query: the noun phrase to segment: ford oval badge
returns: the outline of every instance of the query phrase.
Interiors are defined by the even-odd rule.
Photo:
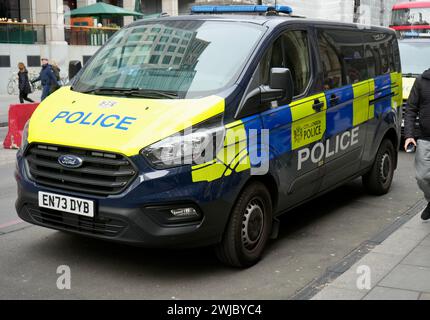
[[[81,165],[82,167],[83,160],[79,157],[72,155],[62,155],[58,157],[58,162],[63,166],[69,168],[79,168]]]

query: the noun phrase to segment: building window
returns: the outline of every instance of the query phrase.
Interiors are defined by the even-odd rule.
[[[9,68],[10,66],[10,56],[5,55],[1,55],[0,58],[0,67],[3,68]]]
[[[81,58],[83,58],[83,64],[85,65],[89,60],[92,56],[90,55],[85,55]]]
[[[160,56],[158,55],[151,55],[149,62],[151,64],[158,64],[158,63]]]
[[[172,56],[164,56],[163,61],[162,59],[162,64],[169,64],[171,60]]]
[[[39,55],[30,55],[32,56],[27,56],[27,66],[30,67],[37,67],[41,65],[40,59],[41,59]]]
[[[154,51],[161,52],[159,51],[164,51],[165,45],[156,45]]]

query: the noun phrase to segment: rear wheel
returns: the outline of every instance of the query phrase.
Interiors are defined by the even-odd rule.
[[[394,173],[395,162],[395,158],[396,154],[395,149],[391,141],[387,139],[384,139],[381,144],[378,151],[371,169],[368,173],[363,176],[363,184],[366,190],[371,194],[377,195],[381,195],[385,194],[389,191],[392,181]]]
[[[270,194],[266,188],[262,183],[256,182],[246,187],[240,195],[232,211],[231,216],[221,243],[217,245],[215,249],[218,257],[222,262],[228,265],[238,267],[248,267],[253,265],[260,260],[271,231],[272,219],[272,206]]]

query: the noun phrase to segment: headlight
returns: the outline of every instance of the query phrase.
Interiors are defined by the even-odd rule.
[[[28,120],[25,125],[22,132],[21,147],[20,145],[21,150],[25,150],[26,147],[28,143],[28,137],[29,121],[31,120]]]
[[[144,157],[155,167],[159,169],[163,169],[182,165],[193,164],[202,164],[215,158],[219,150],[223,146],[224,138],[224,127],[217,127],[205,129],[197,130],[194,132],[187,132],[191,130],[186,130],[181,134],[175,134],[145,148],[141,152]]]

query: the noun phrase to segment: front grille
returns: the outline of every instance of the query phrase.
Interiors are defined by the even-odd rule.
[[[109,219],[91,218],[87,217],[53,210],[44,208],[32,209],[34,208],[28,208],[30,216],[38,223],[49,227],[58,228],[66,230],[75,231],[82,233],[96,235],[101,235],[109,237],[113,237],[117,235],[127,226],[125,222],[115,219]]]
[[[122,155],[85,149],[61,146],[39,144],[35,144],[30,146],[26,154],[26,159],[31,177],[36,182],[40,184],[66,190],[70,190],[90,194],[104,195],[117,194],[124,190],[136,176],[137,172],[130,160]],[[58,162],[58,158],[63,155],[72,155],[77,156],[83,160],[82,166],[78,168],[67,168],[63,166]]]

